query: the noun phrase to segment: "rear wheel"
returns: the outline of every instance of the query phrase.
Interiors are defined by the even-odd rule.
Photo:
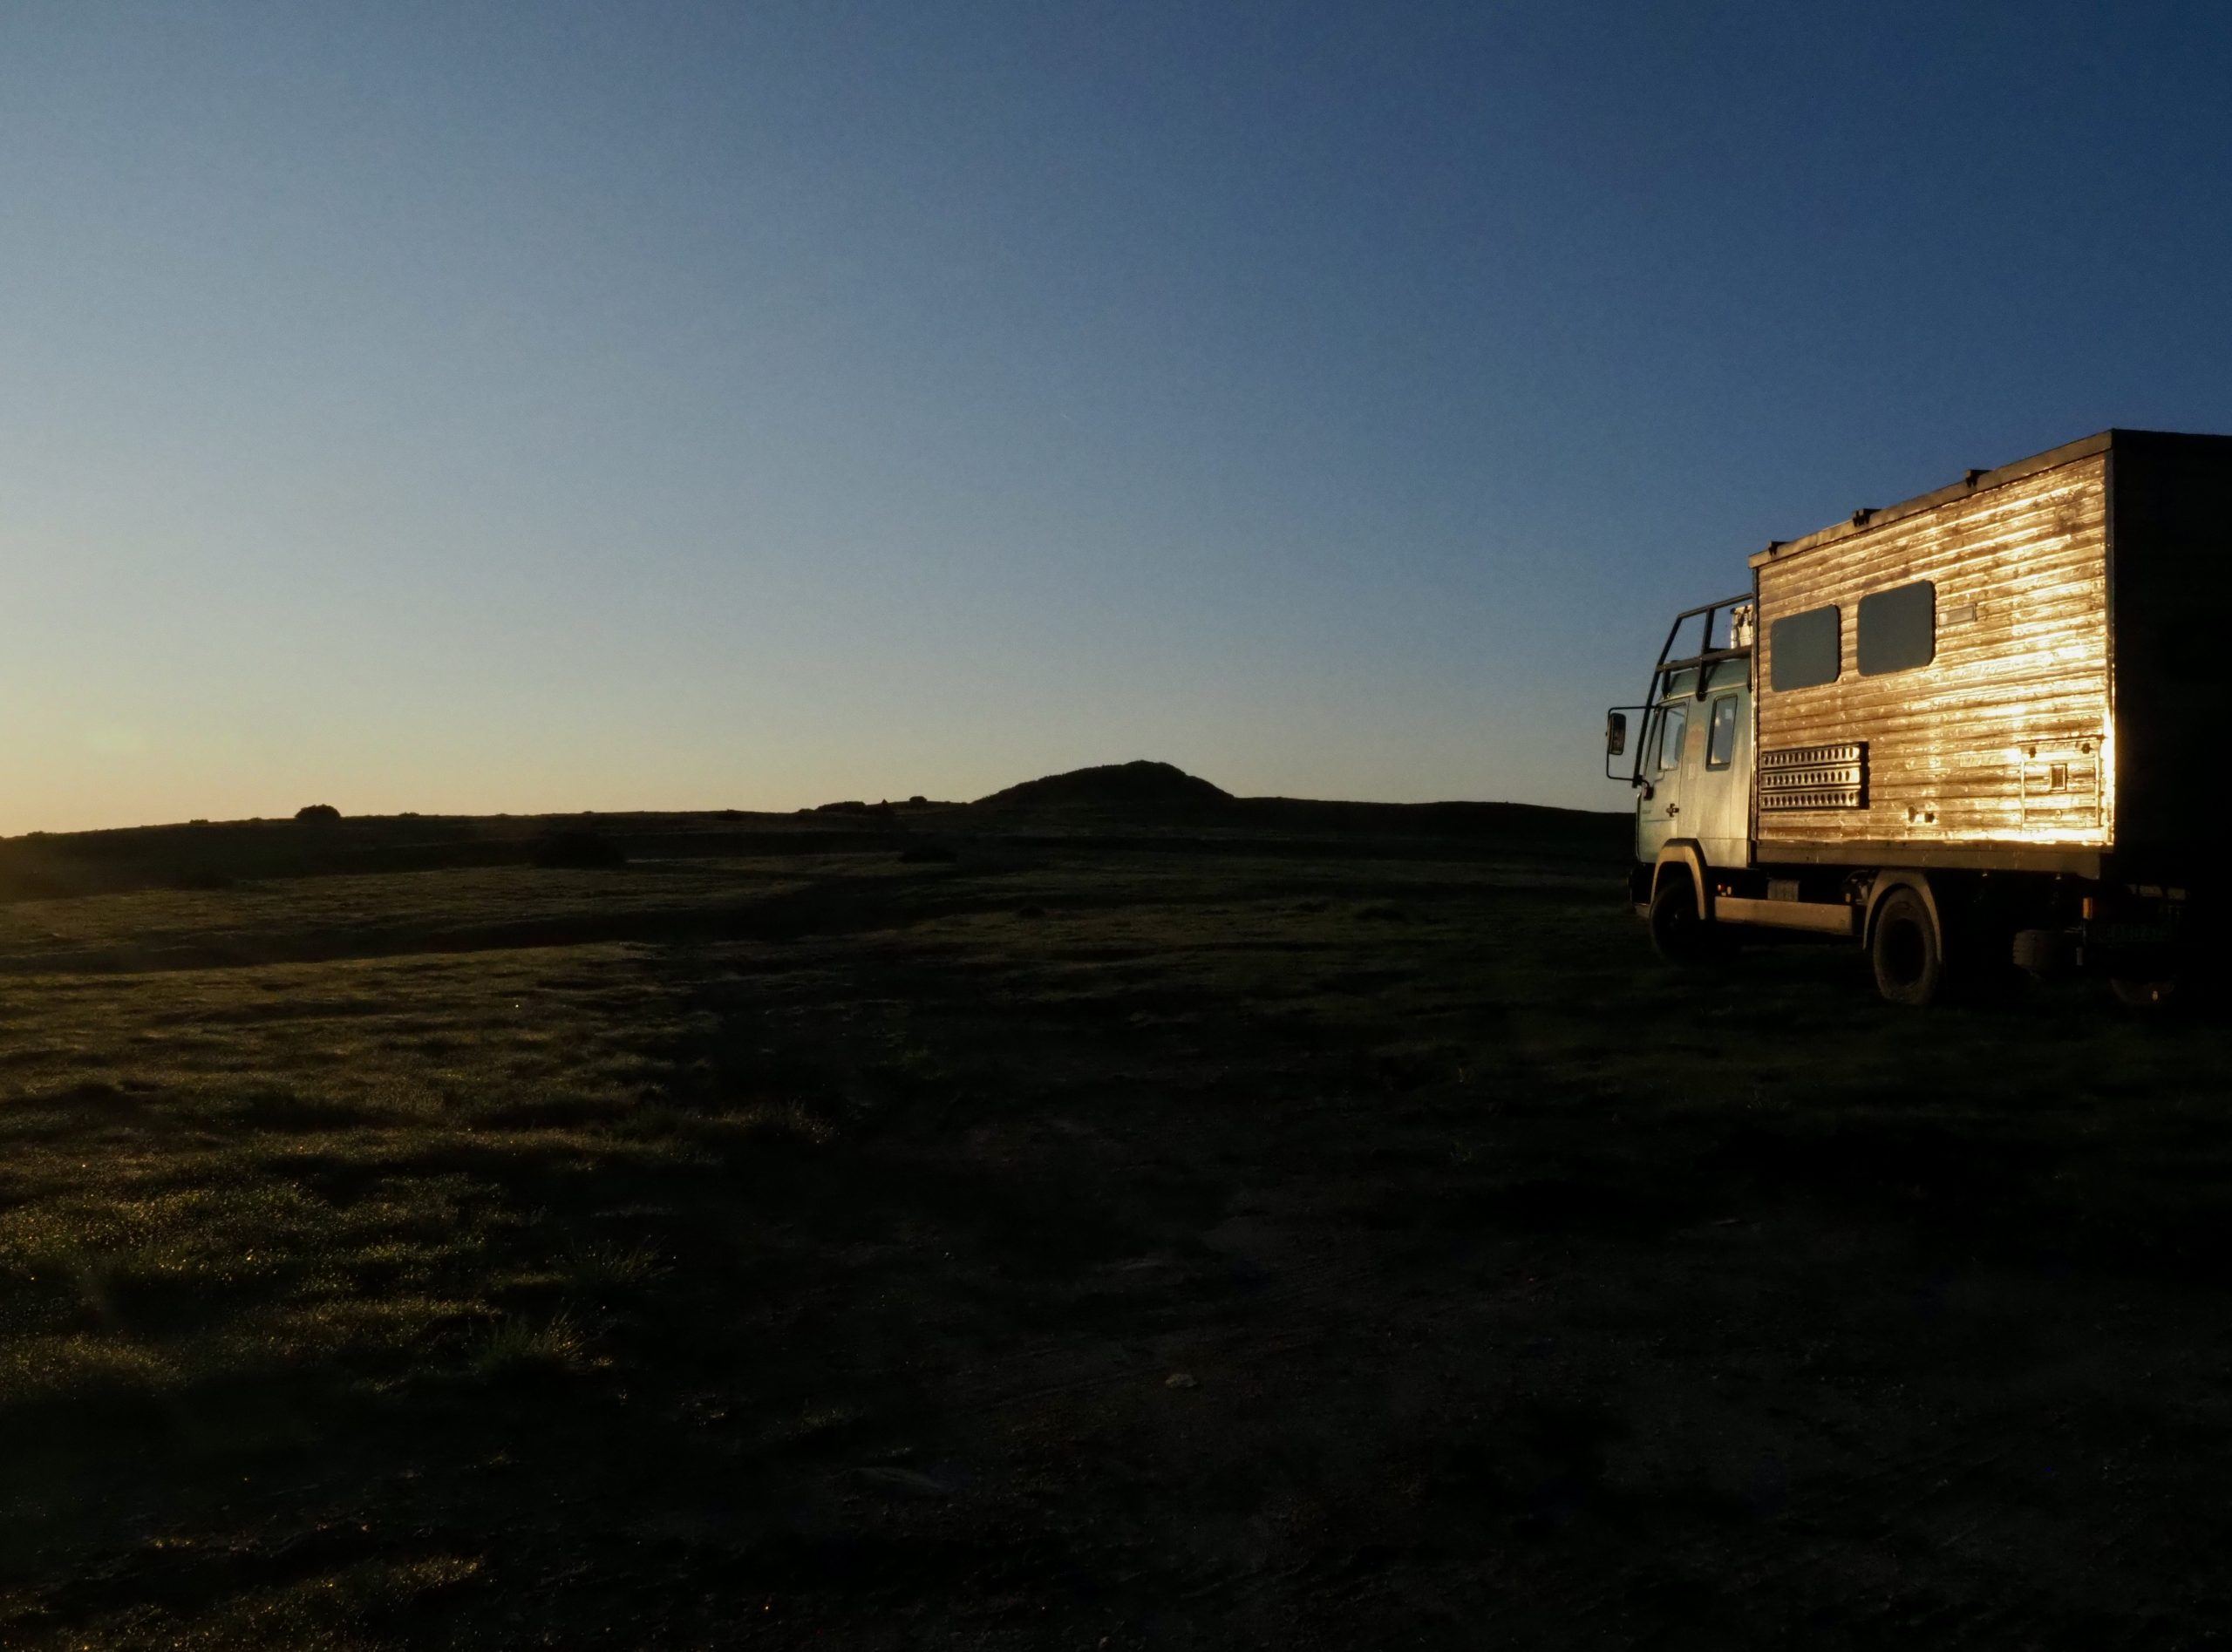
[[[1713,949],[1710,926],[1698,914],[1695,888],[1686,873],[1671,871],[1660,879],[1650,901],[1649,924],[1652,944],[1662,961],[1679,968],[1692,968],[1706,961]]]
[[[1927,903],[1916,890],[1904,886],[1888,893],[1878,910],[1870,946],[1871,961],[1879,993],[1888,1002],[1909,1007],[1924,1007],[1938,998],[1944,984],[1945,970],[1940,936]]]
[[[2108,983],[2111,993],[2120,1003],[2128,1008],[2153,1009],[2168,1006],[2177,998],[2180,979],[2174,974],[2150,975],[2144,976],[2110,976]]]

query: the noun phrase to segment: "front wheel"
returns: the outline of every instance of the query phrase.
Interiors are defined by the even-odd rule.
[[[1914,888],[1901,886],[1886,895],[1878,909],[1869,954],[1879,993],[1887,1002],[1909,1007],[1927,1006],[1937,998],[1944,984],[1945,967],[1938,930],[1925,900]]]
[[[1649,926],[1652,946],[1663,962],[1678,968],[1692,968],[1708,960],[1713,949],[1711,926],[1698,915],[1695,890],[1687,874],[1671,874],[1661,879],[1652,896],[1649,912]]]

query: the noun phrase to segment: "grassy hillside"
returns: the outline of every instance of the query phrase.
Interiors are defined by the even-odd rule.
[[[924,860],[897,827],[645,817],[598,822],[643,851],[619,867],[534,867],[519,851],[548,823],[351,823],[311,845],[285,827],[233,833],[239,881],[12,900],[0,914],[0,1640],[11,1647],[1329,1646],[1379,1643],[2200,1644],[2232,1605],[2215,1536],[2231,1350],[2214,1298],[2232,1196],[2222,1030],[2127,1022],[2069,995],[1916,1016],[1876,1003],[1848,955],[1779,947],[1699,980],[1661,974],[1620,901],[1620,855],[1534,857],[1453,836],[990,832]],[[346,856],[411,848],[417,869],[368,869]]]

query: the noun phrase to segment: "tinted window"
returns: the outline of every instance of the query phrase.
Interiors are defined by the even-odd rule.
[[[1858,670],[1861,676],[1879,675],[1929,664],[1935,656],[1935,587],[1931,581],[1918,581],[1863,597],[1858,606],[1856,649]]]
[[[1736,742],[1738,701],[1734,695],[1722,696],[1713,701],[1708,733],[1706,765],[1710,770],[1730,767]]]
[[[1835,682],[1840,671],[1841,615],[1837,607],[1829,606],[1777,620],[1770,629],[1771,685],[1778,692]]]
[[[1683,738],[1686,729],[1686,710],[1678,706],[1668,706],[1661,710],[1661,738],[1657,765],[1663,772],[1678,767]]]

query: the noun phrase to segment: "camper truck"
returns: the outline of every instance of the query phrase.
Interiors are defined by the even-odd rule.
[[[1863,947],[1885,999],[1922,1006],[1961,983],[2013,972],[2097,971],[2127,1001],[2161,1002],[2207,961],[2205,916],[2215,904],[2215,833],[2232,792],[2216,769],[2226,715],[2222,690],[2232,630],[2232,437],[2113,430],[1848,520],[1752,556],[1750,589],[1677,615],[1653,669],[1646,702],[1608,713],[1606,774],[1635,788],[1637,823],[1629,897],[1663,957],[1698,966],[1743,937],[1796,931]]]

